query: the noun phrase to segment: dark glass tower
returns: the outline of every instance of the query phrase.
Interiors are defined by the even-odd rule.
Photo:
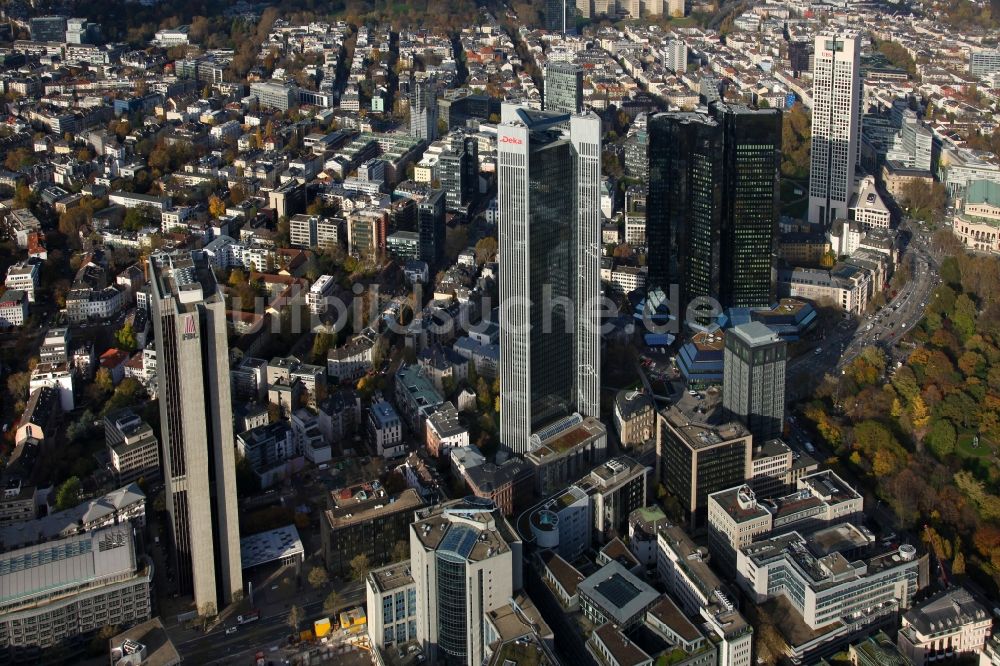
[[[722,199],[721,154],[721,133],[717,122],[707,114],[685,113],[656,114],[649,121],[649,193],[647,201],[648,289],[661,289],[669,295],[672,286],[676,284],[680,295],[681,316],[688,302],[696,296],[709,293],[713,280],[716,284],[719,261],[719,223]]]
[[[725,307],[767,307],[775,301],[775,261],[777,226],[780,210],[779,175],[782,127],[780,111],[775,109],[759,110],[727,105],[712,105],[723,132],[723,199],[720,286],[720,300]]]
[[[439,160],[439,166],[441,186],[446,192],[446,206],[448,210],[464,212],[467,205],[474,200],[478,192],[478,140],[474,137],[465,137],[452,149],[443,153]]]
[[[433,268],[441,265],[444,256],[445,234],[445,198],[443,190],[432,190],[427,197],[417,203],[417,227],[419,238],[419,258]]]
[[[678,285],[681,317],[691,300],[705,295],[715,299],[724,307],[765,307],[774,301],[774,251],[778,214],[778,168],[780,164],[781,115],[778,110],[754,110],[739,106],[711,104],[708,113],[667,113],[654,115],[649,122],[649,192],[647,212],[647,232],[649,276],[648,287],[669,294],[671,285]]]

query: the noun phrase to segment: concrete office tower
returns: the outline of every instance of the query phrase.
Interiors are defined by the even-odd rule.
[[[417,619],[417,636],[430,663],[478,665],[484,663],[485,640],[483,624],[486,613],[505,605],[522,586],[522,543],[515,531],[491,501],[468,498],[419,510],[410,529],[410,570],[416,589]]]
[[[706,517],[708,495],[741,484],[752,475],[752,435],[741,423],[730,421],[707,423],[705,415],[696,410],[701,406],[690,401],[681,401],[658,414],[656,450],[656,480],[678,500],[687,520],[692,528],[703,525]]]
[[[501,387],[500,443],[516,454],[528,452],[530,435],[546,425],[575,412],[599,418],[600,400],[599,278],[601,213],[600,206],[601,122],[596,115],[553,116],[505,104],[498,132],[498,191],[501,323],[499,375]]]
[[[861,94],[860,63],[860,39],[855,31],[825,32],[817,36],[814,44],[812,130],[808,220],[828,228],[835,219],[845,219],[853,188],[855,168],[859,151]]]
[[[207,259],[200,252],[171,254],[161,253],[149,258],[150,298],[155,332],[166,502],[171,521],[174,551],[181,590],[192,593],[199,614],[213,614],[242,596],[242,578],[236,484],[225,303]]]
[[[677,285],[682,320],[691,301],[701,297],[712,297],[723,307],[767,307],[774,301],[774,260],[778,213],[778,171],[780,163],[781,113],[777,109],[759,110],[714,102],[707,113],[682,112],[657,114],[648,121],[649,189],[646,218],[646,239],[649,250],[647,289],[669,294],[672,286]]]
[[[758,443],[781,435],[783,426],[785,403],[785,369],[787,357],[786,342],[761,322],[750,322],[735,327],[727,332],[724,356],[723,407],[727,417],[742,422],[751,432]]]
[[[673,71],[678,75],[682,75],[686,72],[686,68],[688,55],[688,50],[685,41],[675,39],[669,41],[664,53],[664,63],[667,68]]]
[[[550,62],[545,69],[544,92],[544,107],[546,111],[566,113],[581,113],[583,109],[583,68],[575,64],[567,62]]]
[[[410,111],[410,135],[416,138],[425,140],[429,142],[435,140],[437,136],[437,115],[438,111],[436,82],[433,76],[425,79],[419,79],[414,82]]]

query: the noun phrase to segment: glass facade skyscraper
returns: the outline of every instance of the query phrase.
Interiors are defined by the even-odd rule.
[[[598,326],[600,238],[600,179],[601,125],[597,115],[558,116],[505,106],[498,138],[501,329],[500,370],[501,394],[500,443],[515,453],[526,453],[532,432],[574,411],[593,416],[599,415],[600,344]]]
[[[446,230],[445,229],[445,194],[443,190],[433,190],[422,200],[417,202],[417,226],[419,238],[419,258],[433,268],[441,266],[443,260]]]
[[[747,307],[768,306],[774,299],[774,259],[778,212],[778,171],[780,164],[781,118],[780,110],[758,110],[716,103],[710,105],[708,113],[681,112],[656,114],[649,121],[649,188],[646,237],[649,250],[649,289],[668,293],[673,284],[679,289],[681,317],[690,302],[699,297],[711,297],[724,307]]]
[[[573,63],[556,61],[548,64],[545,69],[544,88],[544,106],[546,111],[569,113],[580,113],[583,109],[583,68]]]
[[[726,105],[715,105],[714,110],[723,130],[723,204],[720,285],[721,300],[725,306],[742,307],[768,307],[775,301],[775,248],[780,207],[779,180],[782,123],[780,110],[754,110]]]

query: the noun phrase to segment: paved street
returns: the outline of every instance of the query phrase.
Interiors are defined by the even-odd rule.
[[[787,401],[792,402],[808,397],[826,374],[844,369],[866,346],[876,345],[885,350],[890,361],[900,360],[906,354],[898,354],[896,344],[922,317],[926,305],[940,281],[938,275],[938,263],[929,246],[931,233],[920,230],[916,223],[905,222],[900,228],[911,237],[903,250],[903,260],[911,261],[912,277],[887,305],[869,318],[843,320],[812,347],[789,362],[788,373]]]

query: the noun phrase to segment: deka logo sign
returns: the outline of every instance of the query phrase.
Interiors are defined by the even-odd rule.
[[[515,137],[505,135],[500,137],[500,142],[506,144],[523,145],[523,140]]]

